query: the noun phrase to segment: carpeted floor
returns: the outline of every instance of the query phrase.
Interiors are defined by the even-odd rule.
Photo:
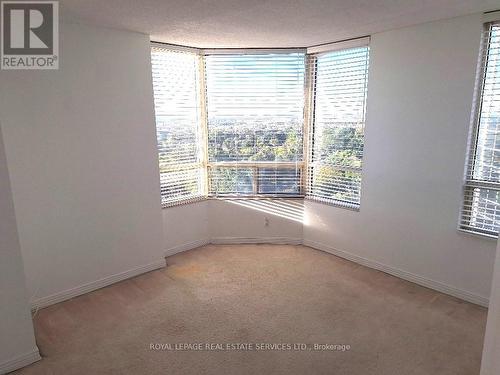
[[[15,373],[20,374],[268,374],[413,375],[474,375],[479,373],[483,337],[487,310],[382,273],[304,246],[272,245],[210,245],[167,258],[168,268],[149,273],[41,310],[35,316],[36,337],[44,360]],[[204,350],[188,350],[185,344],[201,343]],[[244,348],[229,347],[225,344],[249,344]],[[162,350],[151,350],[151,344],[164,345]],[[316,351],[314,344],[331,344]],[[214,344],[213,351],[206,348],[206,343]]]

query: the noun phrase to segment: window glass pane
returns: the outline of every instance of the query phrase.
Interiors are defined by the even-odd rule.
[[[253,170],[250,168],[209,168],[210,193],[216,195],[247,195],[253,193]]]
[[[500,192],[497,190],[478,188],[466,188],[464,207],[462,214],[462,226],[468,228],[485,233],[486,234],[495,235],[498,233],[500,226]]]
[[[271,53],[262,54],[210,55],[206,57],[206,81],[208,128],[209,162],[214,166],[221,162],[233,162],[245,169],[245,163],[265,163],[302,162],[303,158],[304,79],[305,57],[304,53]],[[250,193],[271,194],[273,189],[266,188],[257,190],[245,189]],[[227,178],[236,178],[234,172],[227,172]],[[215,189],[222,185],[219,181],[211,184]],[[257,186],[259,181],[252,181],[252,186]],[[297,164],[296,168],[301,169],[302,165]],[[299,180],[293,182],[299,187]],[[257,174],[253,173],[253,178],[257,178]],[[283,174],[276,174],[278,179]],[[301,173],[295,172],[295,177]],[[218,179],[223,177],[218,173]],[[290,177],[283,175],[286,180]]]
[[[474,179],[498,182],[500,182],[500,51],[500,26],[494,26],[491,30],[491,35],[489,41],[489,46],[487,54],[486,67],[483,84],[483,90],[481,106],[479,117],[479,128],[477,138],[477,144],[475,157],[474,174]]]
[[[360,202],[361,175],[364,140],[364,131],[369,55],[369,47],[361,47],[322,54],[313,59],[313,69],[315,73],[313,142],[311,146],[309,188],[308,195],[315,199],[330,201],[341,204],[345,203],[357,206]]]
[[[189,169],[182,171],[164,171],[160,173],[161,193],[163,198],[165,196],[165,203],[172,201],[178,201],[190,197],[198,195],[199,193],[202,182],[201,178],[202,174],[201,168],[197,168],[193,169]]]
[[[261,120],[252,120],[253,122],[247,121],[244,127],[239,123],[229,121],[214,127],[213,124],[209,127],[209,162],[233,161],[258,161],[293,162],[302,160],[303,146],[302,124],[295,123],[286,125],[279,129],[272,129],[271,126],[263,125]],[[279,123],[275,123],[272,125],[278,127]]]
[[[300,180],[300,170],[293,168],[280,169],[274,168],[262,168],[258,170],[258,192],[262,194],[284,194],[289,195],[300,194],[300,188],[299,184]]]
[[[346,203],[355,202],[359,202],[360,198],[359,194],[361,182],[361,173],[356,171],[341,170],[327,164],[317,166],[312,170],[314,183],[310,192],[309,193],[320,200],[333,200]]]
[[[191,53],[173,51],[159,47],[152,47],[151,53],[152,61],[152,72],[160,172],[161,198],[163,206],[199,197],[203,194],[203,170],[201,162],[201,150],[200,125],[198,56]]]
[[[478,93],[476,105],[477,116],[473,131],[474,136],[471,142],[471,151],[467,169],[467,180],[465,184],[463,205],[460,225],[462,229],[497,237],[500,225],[500,201],[499,197],[500,191],[500,26],[496,24],[489,24],[484,33],[482,56],[480,61],[482,65],[477,78],[481,92]]]

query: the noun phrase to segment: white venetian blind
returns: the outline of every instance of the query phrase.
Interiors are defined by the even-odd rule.
[[[360,203],[361,176],[364,140],[365,109],[366,103],[369,56],[369,47],[365,46],[323,53],[311,57],[310,66],[313,78],[312,101],[313,101],[308,172],[308,198],[328,202],[343,206],[357,208]]]
[[[467,168],[466,181],[464,188],[464,200],[461,215],[460,225],[462,229],[497,237],[500,227],[500,23],[486,23],[484,34],[478,74],[478,90],[475,101],[476,115],[474,121]]]
[[[160,172],[161,194],[161,202],[164,207],[196,199],[204,195],[204,169],[202,161],[203,150],[201,133],[199,89],[199,56],[193,53],[175,51],[159,46],[153,45],[151,50],[154,97]]]
[[[211,195],[298,195],[302,193],[301,179],[303,163],[303,134],[305,54],[296,52],[273,52],[269,53],[251,52],[243,54],[208,54],[205,58],[208,127],[209,191]]]

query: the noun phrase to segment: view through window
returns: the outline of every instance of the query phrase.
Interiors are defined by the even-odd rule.
[[[479,88],[476,103],[476,113],[472,136],[464,190],[464,201],[461,214],[460,227],[466,230],[497,237],[500,227],[500,23],[491,23],[486,25],[484,35],[481,61],[478,78]]]
[[[209,169],[209,193],[213,195],[302,195],[303,142],[305,53],[272,53],[270,54],[232,54],[208,55],[205,59],[207,94]]]
[[[308,181],[310,185],[308,189],[308,196],[315,199],[355,208],[360,205],[361,176],[364,140],[364,130],[369,58],[369,47],[359,47],[320,54],[311,58],[311,69],[314,78],[313,105],[313,120],[310,156],[308,167]]]
[[[308,197],[343,205],[359,205],[368,58],[368,47],[350,49],[317,55],[306,55],[305,50],[247,51],[237,52],[217,51],[204,54],[173,50],[154,44],[152,48],[152,63],[161,181],[162,203],[166,206],[182,203],[206,196],[227,197],[255,196]],[[313,61],[313,66],[306,67],[306,60]],[[304,99],[313,97],[312,106]]]
[[[174,51],[158,46],[153,46],[151,51],[153,84],[160,173],[161,195],[162,205],[166,206],[198,199],[205,194],[202,133],[200,128],[199,71],[200,57],[194,53]]]

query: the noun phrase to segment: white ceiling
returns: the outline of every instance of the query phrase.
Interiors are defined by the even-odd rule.
[[[151,40],[197,47],[301,47],[337,41],[371,34],[401,27],[468,14],[499,9],[500,4],[499,0],[174,0],[60,0],[62,19],[96,25],[141,32],[151,35]]]

